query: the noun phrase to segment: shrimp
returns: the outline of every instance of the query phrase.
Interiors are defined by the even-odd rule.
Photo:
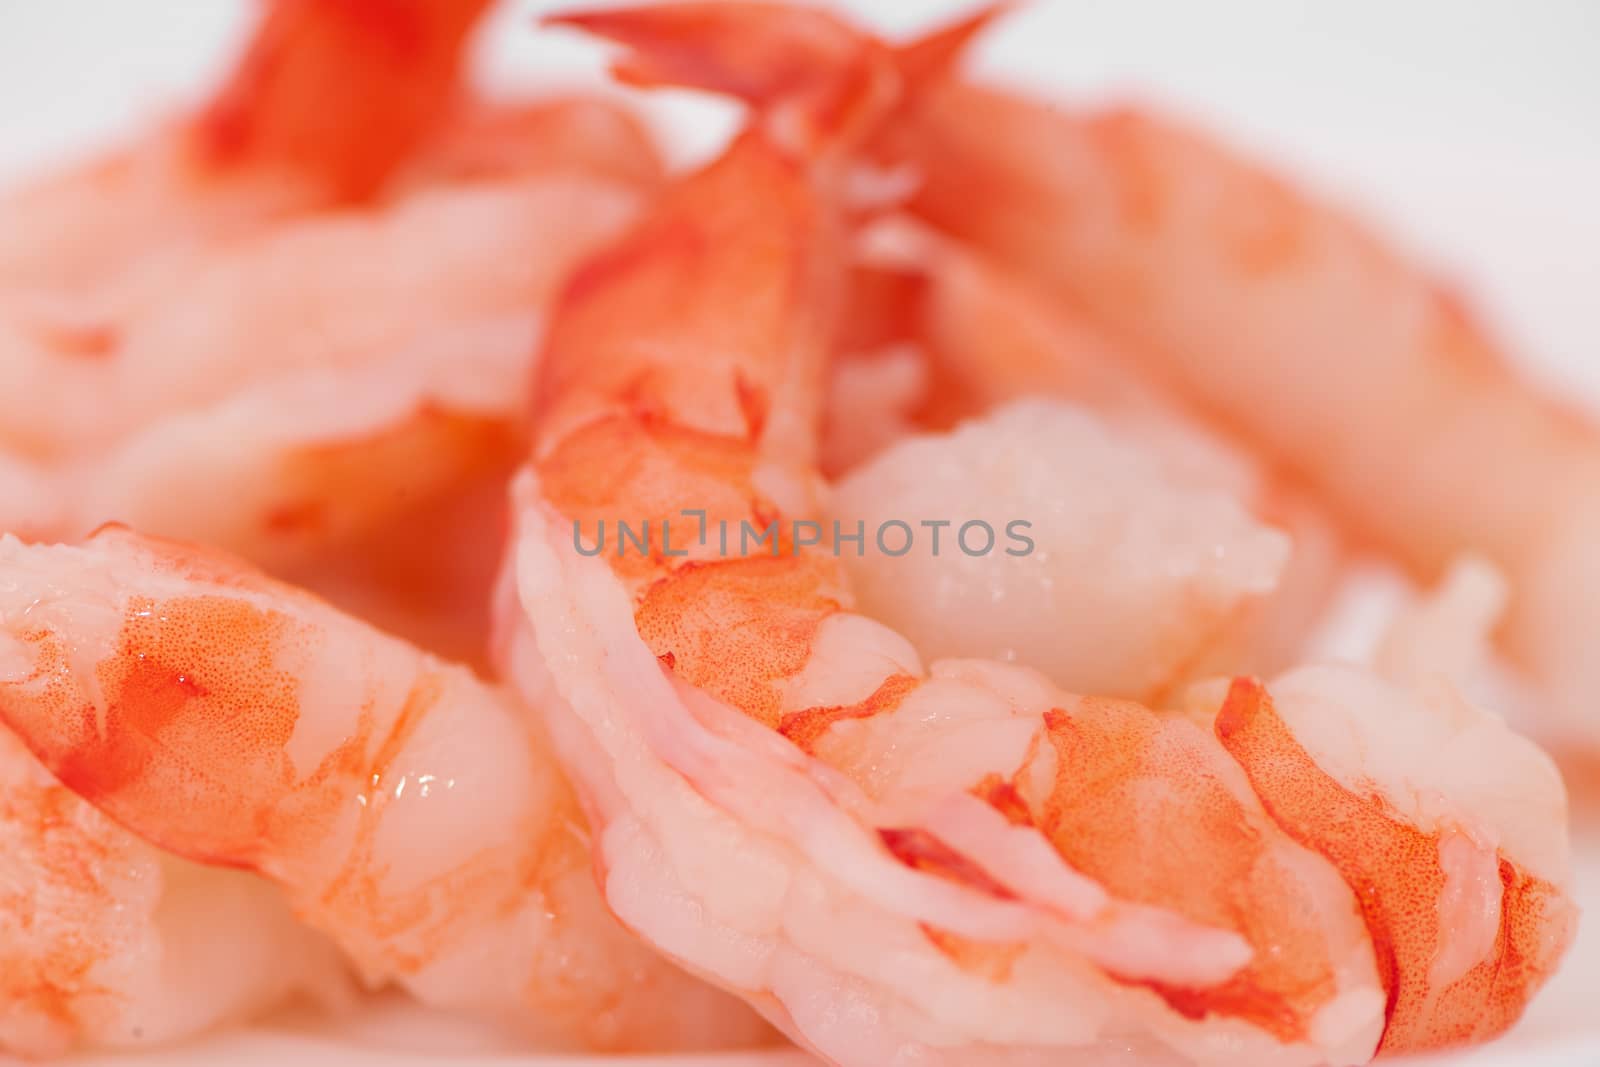
[[[108,527],[78,546],[25,546],[13,538],[0,541],[0,650],[8,667],[0,687],[0,714],[66,788],[158,848],[197,862],[252,870],[278,883],[300,920],[331,937],[368,985],[398,982],[423,1001],[516,1022],[544,1039],[612,1049],[750,1040],[760,1033],[753,1016],[636,944],[608,915],[592,881],[581,817],[565,781],[525,712],[505,691],[385,635],[229,557]]]
[[[192,133],[195,152],[203,164],[214,169],[283,169],[314,176],[325,195],[336,201],[355,201],[372,194],[448,116],[459,94],[464,42],[490,0],[427,0],[405,3],[383,0],[274,0],[226,85],[197,118]]]
[[[1217,493],[1245,504],[1253,519],[1290,534],[1288,556],[1271,580],[1244,599],[1195,597],[1194,571],[1164,573],[1173,583],[1150,585],[1151,568],[1130,583],[1180,598],[1136,606],[1125,597],[1134,571],[1116,572],[1104,560],[1138,556],[1129,545],[1080,556],[1070,568],[1054,562],[1064,543],[1042,551],[1052,595],[1075,600],[1097,587],[1120,600],[1128,625],[1114,626],[1107,611],[1096,611],[1096,640],[1078,647],[1076,667],[1057,658],[1051,677],[1068,688],[1151,701],[1164,692],[1151,681],[1212,672],[1270,673],[1287,665],[1319,621],[1341,571],[1345,549],[1332,525],[1299,487],[1256,459],[1224,431],[1125,366],[1119,341],[1068,307],[1044,304],[965,250],[895,224],[868,235],[872,263],[858,275],[846,330],[853,343],[907,342],[924,357],[912,419],[936,430],[1022,397],[1055,396],[1092,411],[1078,417],[1097,424],[1087,439],[1015,432],[984,460],[978,437],[871,464],[873,473],[850,471],[833,508],[849,521],[864,507],[882,516],[940,511],[940,498],[976,493],[995,505],[1001,485],[1015,498],[1012,509],[1058,497],[1073,515],[1140,518],[1133,504],[1145,477],[1131,473],[1139,452],[1154,459],[1168,485]],[[879,602],[870,579],[859,587],[867,605],[908,609],[885,619],[923,642],[941,625],[958,634],[957,618],[927,603],[915,608],[899,595],[909,583],[890,579]],[[843,361],[836,382],[850,375],[906,376],[915,361],[897,348],[884,357]],[[1122,638],[1142,669],[1156,672],[1141,683],[1116,668]],[[826,430],[850,440],[865,434],[830,410]],[[1166,667],[1147,657],[1162,627],[1168,627]],[[1038,667],[1064,651],[1054,642],[1023,658]],[[936,548],[930,537],[911,549],[911,559],[926,559]],[[929,582],[916,587],[946,599],[949,584]],[[876,399],[895,398],[891,382],[874,382]],[[1086,527],[1073,533],[1080,551],[1087,547]],[[1032,478],[1034,492],[1008,487]],[[939,569],[947,580],[954,564],[947,560]]]
[[[163,1043],[257,1012],[297,990],[333,997],[343,988],[343,971],[330,947],[293,921],[280,896],[267,883],[243,873],[205,868],[164,855],[121,828],[53,779],[13,735],[0,729],[0,1047],[0,1051],[29,1056],[55,1055],[80,1046],[123,1048]],[[9,685],[14,664],[0,657],[0,676]]]
[[[481,657],[487,643],[484,611],[503,504],[481,484],[508,473],[523,450],[526,393],[542,306],[578,256],[616,231],[660,173],[656,149],[636,120],[616,106],[575,96],[512,106],[465,102],[405,158],[392,159],[383,199],[339,208],[321,205],[243,232],[205,225],[188,239],[155,240],[147,258],[121,267],[96,291],[38,292],[43,276],[0,293],[0,398],[0,526],[33,539],[75,539],[108,521],[218,545],[364,609],[463,658]],[[350,580],[342,561],[381,557],[409,581],[401,598]],[[408,539],[381,533],[399,522],[467,508],[473,514],[452,524],[425,523]],[[345,17],[330,4],[298,3],[275,9],[271,19]],[[432,565],[467,558],[486,560],[475,570]],[[289,136],[276,117],[267,127]]]
[[[467,488],[511,469],[524,444],[525,404],[543,304],[579,255],[616,231],[635,209],[640,189],[574,171],[557,172],[419,190],[378,213],[312,216],[219,248],[120,325],[109,351],[91,360],[25,342],[0,363],[5,401],[0,436],[28,477],[0,487],[5,527],[35,538],[71,539],[115,519],[156,534],[208,541],[304,581],[340,576],[325,560],[371,544],[399,521],[434,510],[474,507],[482,518],[455,525],[495,532],[500,500]],[[423,592],[430,559],[453,558],[461,546],[423,538],[402,568],[423,573],[411,592]],[[476,609],[448,646],[461,655],[485,645]],[[454,601],[452,588],[404,613],[422,624]],[[491,574],[485,569],[472,589],[486,597]],[[372,600],[343,581],[353,604]],[[468,552],[495,555],[479,541]]]
[[[1459,296],[1387,247],[1359,224],[1208,138],[1162,117],[1131,109],[1076,113],[952,78],[931,86],[888,140],[922,177],[910,209],[935,227],[970,243],[1054,300],[1068,301],[1128,339],[1127,357],[1228,425],[1260,453],[1304,481],[1353,532],[1430,581],[1463,551],[1483,551],[1509,576],[1512,600],[1501,634],[1505,651],[1548,689],[1564,719],[1592,741],[1600,739],[1591,697],[1599,678],[1589,639],[1600,624],[1600,435],[1593,422],[1525,382]]]
[[[840,552],[861,610],[895,627],[926,656],[979,655],[971,643],[975,617],[994,616],[1000,641],[981,655],[1029,663],[1072,690],[1155,701],[1197,676],[1272,669],[1277,658],[1245,623],[1274,610],[1290,564],[1293,541],[1249,514],[1223,478],[1191,478],[1195,462],[1180,467],[1112,423],[1071,405],[1026,400],[964,423],[953,432],[901,440],[839,483],[828,508],[832,519],[870,541],[859,551]]]
[[[7,224],[0,245],[0,285],[68,289],[96,287],[138,260],[195,242],[247,231],[287,215],[367,198],[436,128],[459,94],[460,55],[465,38],[486,0],[274,0],[223,89],[197,112],[125,149],[50,178],[0,203]]]
[[[1361,784],[1360,743],[1341,748],[1297,710],[1321,684],[1276,691],[1281,729],[1247,745],[1238,699],[1211,717],[1065,692],[1031,669],[973,658],[932,662],[888,626],[858,612],[833,540],[799,525],[819,516],[815,427],[845,271],[850,146],[950,59],[981,18],[897,51],[875,44],[826,15],[761,4],[684,4],[559,18],[627,44],[628,75],[737,93],[763,107],[720,159],[675,184],[632,232],[573,279],[549,329],[532,460],[515,488],[517,526],[502,613],[507,670],[521,687],[555,686],[549,727],[597,825],[596,860],[610,906],[643,939],[746,997],[801,1044],[842,1065],[1076,1062],[1344,1063],[1489,1033],[1508,1023],[1557,961],[1569,935],[1561,784],[1544,757],[1489,716],[1453,703],[1443,715],[1384,688],[1385,712],[1417,719],[1404,761]],[[1315,808],[1319,799],[1404,844],[1357,857]],[[1516,801],[1469,784],[1489,753],[1517,776]],[[1376,722],[1329,681],[1329,715],[1363,736]],[[651,547],[597,549],[604,526],[645,521]],[[736,547],[746,529],[770,538],[752,550]]]

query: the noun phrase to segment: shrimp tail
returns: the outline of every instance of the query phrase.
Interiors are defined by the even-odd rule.
[[[456,96],[467,35],[489,0],[274,0],[223,90],[204,108],[193,124],[193,146],[202,164],[222,169],[246,165],[276,165],[315,176],[337,200],[357,200],[371,194],[421,139],[434,130]]]
[[[630,86],[699,88],[738,98],[800,136],[803,143],[855,143],[855,136],[873,129],[913,95],[920,84],[943,75],[958,60],[970,40],[1013,5],[1006,2],[992,3],[974,14],[906,44],[893,46],[829,13],[751,0],[708,2],[687,1],[644,7],[563,12],[545,17],[545,24],[576,28],[625,46],[628,51],[612,63],[613,75]]]
[[[1021,6],[1020,0],[993,0],[957,20],[928,32],[895,48],[898,69],[908,85],[914,89],[946,76],[956,67],[974,40],[996,22]]]

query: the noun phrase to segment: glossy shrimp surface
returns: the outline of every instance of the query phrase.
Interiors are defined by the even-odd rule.
[[[1550,690],[1569,725],[1600,738],[1590,698],[1597,676],[1588,645],[1600,603],[1600,574],[1593,550],[1600,528],[1600,438],[1594,424],[1519,378],[1506,356],[1458,295],[1397,254],[1356,222],[1191,129],[1141,110],[1073,111],[951,79],[927,91],[914,119],[898,125],[892,138],[922,178],[911,209],[939,228],[972,243],[1027,283],[1134,340],[1127,355],[1312,487],[1353,532],[1431,580],[1463,551],[1485,551],[1510,578],[1512,593],[1503,646]]]
[[[369,985],[398,982],[424,1001],[513,1022],[549,1042],[613,1048],[746,1041],[760,1032],[744,1011],[634,943],[615,923],[594,891],[581,813],[523,707],[507,694],[231,559],[111,528],[80,546],[25,546],[8,539],[3,555],[5,682],[0,687],[0,713],[65,787],[151,844],[203,863],[251,869],[277,882],[300,920],[330,936]]]
[[[1345,1063],[1482,1036],[1506,1026],[1553,967],[1569,937],[1561,786],[1541,754],[1483,714],[1455,702],[1438,711],[1422,697],[1369,676],[1288,678],[1277,719],[1262,711],[1274,689],[1245,678],[1202,710],[1161,713],[1134,702],[1069,694],[1028,668],[974,659],[929,662],[904,635],[863,614],[833,545],[793,523],[820,517],[814,432],[847,256],[842,224],[850,139],[948,59],[971,25],[895,53],[824,17],[762,5],[689,5],[569,18],[634,48],[620,67],[639,81],[677,81],[734,91],[767,107],[721,159],[671,187],[639,226],[573,280],[550,329],[533,463],[520,484],[505,647],[509,669],[524,687],[556,686],[550,729],[598,825],[596,858],[611,907],[640,936],[746,997],[800,1042],[837,1064],[1086,1062]],[[1417,746],[1369,768],[1361,742],[1380,693],[1388,716],[1416,721]],[[1486,748],[1513,750],[1514,787],[1486,795],[1469,781]],[[1396,846],[1352,855],[1342,825],[1382,826]],[[808,79],[758,57],[776,39],[810,61]],[[1410,767],[1447,742],[1444,769],[1419,779]],[[617,540],[619,521],[653,530],[652,548]],[[745,530],[770,532],[771,546],[728,549]],[[1324,719],[1297,712],[1315,698]]]

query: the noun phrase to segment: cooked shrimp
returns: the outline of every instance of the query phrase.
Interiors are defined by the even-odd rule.
[[[484,654],[489,566],[464,571],[430,562],[496,555],[502,504],[479,483],[509,470],[522,450],[526,390],[543,304],[578,256],[617,230],[659,171],[655,149],[636,120],[615,105],[570,97],[526,106],[472,106],[396,167],[386,198],[359,211],[313,210],[248,233],[206,232],[182,252],[125,272],[114,293],[0,293],[0,448],[9,453],[0,483],[0,526],[34,538],[71,539],[114,519],[153,533],[209,541],[382,615],[385,621],[465,658]],[[488,536],[405,538],[412,551],[374,550],[375,532],[431,509],[476,512],[451,526]],[[405,596],[381,598],[331,561],[381,555],[409,578]],[[470,589],[445,582],[445,576],[471,578]]]
[[[843,530],[863,533],[863,549],[840,551],[860,609],[903,633],[924,656],[977,655],[1026,663],[1076,691],[1154,700],[1188,677],[1268,669],[1242,641],[1237,623],[1277,592],[1291,552],[1289,537],[1256,521],[1219,479],[1192,478],[1137,439],[1080,408],[1036,401],[1020,402],[948,433],[902,440],[840,483],[829,510]],[[985,628],[999,643],[980,650],[971,643],[976,617],[995,620]]]
[[[12,734],[0,729],[0,1051],[29,1056],[55,1055],[78,1046],[123,1048],[167,1042],[256,1013],[295,990],[335,992],[343,980],[332,949],[294,922],[280,895],[268,883],[247,874],[201,867],[165,856],[120,827],[54,780]],[[0,685],[13,686],[23,665],[0,654]]]
[[[500,362],[526,365],[541,304],[575,258],[627,218],[637,190],[570,171],[546,174],[423,189],[378,212],[317,214],[214,249],[116,317],[99,355],[86,359],[22,337],[6,348],[4,442],[19,454],[51,459],[107,449],[171,417],[228,401],[250,387],[300,374],[398,363],[396,377],[407,377],[406,363],[419,364],[439,375],[458,350],[468,367],[487,361],[475,351],[488,348]]]
[[[741,1007],[655,957],[614,923],[594,889],[582,819],[563,777],[519,704],[467,671],[425,655],[229,558],[108,527],[80,546],[30,546],[0,540],[0,652],[9,666],[0,688],[0,713],[65,786],[149,843],[197,861],[254,870],[280,884],[300,919],[334,940],[369,984],[397,982],[428,1003],[486,1013],[516,1022],[546,1038],[613,1049],[750,1040],[758,1025]]]
[[[912,208],[940,229],[972,242],[1011,271],[1135,341],[1127,355],[1227,423],[1261,452],[1305,481],[1358,533],[1430,580],[1461,552],[1484,551],[1509,577],[1512,603],[1502,633],[1506,650],[1548,688],[1572,722],[1600,740],[1591,694],[1600,680],[1591,646],[1600,614],[1600,436],[1592,419],[1575,414],[1524,381],[1459,298],[1348,218],[1194,131],[1135,109],[1079,114],[952,79],[928,89],[914,117],[894,129],[898,150],[915,163],[923,180]]]
[[[0,203],[6,223],[0,243],[0,287],[83,288],[115,276],[135,260],[251,228],[280,216],[369,196],[433,130],[459,94],[459,70],[464,39],[486,0],[274,0],[222,91],[195,114],[105,157],[57,175]]]
[[[458,101],[465,40],[490,0],[273,0],[225,88],[199,114],[191,134],[200,163],[218,170],[281,169],[312,176],[323,192],[337,200],[354,200],[371,194],[438,127]]]
[[[491,532],[499,501],[458,488],[509,470],[523,447],[527,392],[543,305],[577,256],[614,232],[635,210],[638,188],[570,170],[420,189],[379,212],[311,216],[217,248],[121,323],[108,351],[92,360],[21,342],[1,359],[0,439],[17,454],[18,484],[0,484],[0,515],[11,529],[32,537],[72,538],[112,519],[158,534],[206,540],[305,581],[343,576],[315,563],[425,510],[492,504],[476,527]],[[412,636],[441,632],[429,622],[456,594],[440,588],[441,597],[408,614]],[[480,654],[486,620],[472,616],[447,647],[458,654]],[[410,570],[423,572],[451,546],[419,543]],[[356,604],[372,599],[343,580],[323,587]],[[496,537],[468,549],[487,558],[499,553]],[[486,596],[489,574],[484,569],[473,591]],[[430,583],[411,583],[413,601]]]
[[[1015,434],[1010,444],[985,450],[968,434],[965,448],[948,442],[906,462],[930,467],[930,479],[847,477],[841,502],[856,501],[881,513],[938,510],[936,500],[915,481],[946,479],[949,492],[986,494],[990,506],[998,505],[1001,488],[1032,480],[1042,494],[1016,489],[1012,511],[1031,500],[1063,498],[1062,516],[1098,516],[1112,521],[1099,530],[1109,536],[1118,514],[1140,522],[1135,509],[1119,509],[1112,500],[1131,504],[1144,477],[1125,484],[1096,469],[1095,455],[1127,474],[1125,459],[1148,470],[1160,468],[1168,485],[1224,495],[1244,503],[1255,520],[1291,534],[1287,559],[1276,576],[1243,601],[1189,596],[1198,588],[1172,572],[1155,586],[1183,599],[1149,602],[1144,613],[1123,602],[1128,626],[1113,626],[1105,612],[1095,612],[1097,641],[1076,651],[1079,674],[1057,657],[1051,675],[1068,689],[1149,699],[1162,693],[1117,673],[1115,646],[1134,653],[1148,679],[1219,672],[1269,673],[1290,664],[1326,608],[1345,555],[1335,530],[1302,490],[1262,464],[1215,426],[1127,366],[1121,354],[1123,343],[1069,308],[1039,300],[963,249],[896,226],[877,227],[868,244],[876,262],[856,277],[846,336],[910,344],[925,357],[920,366],[896,348],[887,356],[841,361],[833,394],[844,376],[922,368],[912,418],[936,428],[1022,397],[1061,397],[1090,410],[1095,424],[1084,451],[1059,436]],[[1038,558],[1058,593],[1071,600],[1093,588],[1125,593],[1123,578],[1089,555],[1064,568],[1047,549]],[[904,603],[907,612],[887,619],[920,640],[941,624],[941,613]],[[843,425],[840,411],[829,410],[827,432],[851,441],[869,431]],[[1037,666],[1063,654],[1058,641],[1050,653],[1022,657]],[[1166,647],[1165,667],[1142,656],[1157,645]],[[1075,482],[1071,493],[1050,484],[1062,474]],[[878,385],[878,404],[893,403],[897,394]],[[934,547],[927,537],[910,554],[920,559]],[[986,477],[968,482],[956,471],[974,475],[982,463]],[[871,581],[859,590],[876,610]],[[1087,533],[1067,533],[1083,548]],[[902,437],[907,430],[879,417]]]
[[[533,462],[520,484],[505,654],[522,685],[549,677],[564,699],[549,709],[552,732],[597,821],[597,858],[610,906],[643,938],[750,999],[799,1041],[835,1063],[1023,1064],[1074,1054],[1097,1063],[1182,1057],[1209,1063],[1341,1063],[1492,1031],[1510,1020],[1554,964],[1566,939],[1560,785],[1536,750],[1472,711],[1432,717],[1397,697],[1388,710],[1428,721],[1408,759],[1437,759],[1440,739],[1471,738],[1427,779],[1448,798],[1435,807],[1348,791],[1348,756],[1292,716],[1270,742],[1305,768],[1283,782],[1252,781],[1279,766],[1242,743],[1237,700],[1222,715],[1227,746],[1209,725],[1126,702],[1071,695],[1026,668],[970,659],[924,663],[906,637],[857,611],[833,543],[792,523],[817,516],[814,429],[847,251],[840,221],[850,142],[960,43],[970,24],[900,53],[871,45],[828,16],[758,4],[688,4],[563,18],[633,46],[622,68],[639,80],[671,80],[738,93],[770,106],[718,161],[674,185],[630,236],[589,265],[570,286],[549,331]],[[1297,805],[1320,798],[1393,831],[1409,845],[1359,858]],[[1459,784],[1483,758],[1480,739],[1512,753],[1522,807]],[[602,526],[649,521],[651,548],[593,550]],[[718,540],[776,527],[754,552]],[[1476,877],[1490,861],[1519,889]],[[1402,910],[1417,928],[1395,933]]]

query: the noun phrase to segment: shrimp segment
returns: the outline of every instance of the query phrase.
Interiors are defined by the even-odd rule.
[[[1422,797],[1422,818],[1409,812],[1404,793],[1416,785],[1394,786],[1364,774],[1351,782],[1330,775],[1286,722],[1277,707],[1296,701],[1301,719],[1338,713],[1341,722],[1376,733],[1391,720],[1327,706],[1335,700],[1394,700],[1370,680],[1327,668],[1279,680],[1276,701],[1258,683],[1235,681],[1215,722],[1217,736],[1245,770],[1274,820],[1295,840],[1329,857],[1358,895],[1388,993],[1388,1021],[1380,1051],[1400,1053],[1449,1046],[1497,1035],[1515,1022],[1528,995],[1554,971],[1575,930],[1575,909],[1561,887],[1568,875],[1564,838],[1548,829],[1564,822],[1564,799],[1554,767],[1496,722],[1462,705],[1443,714],[1465,718],[1431,754],[1446,753],[1446,764],[1466,754],[1508,761],[1527,814],[1473,819],[1426,810],[1459,800],[1466,790],[1456,789],[1449,801]],[[1390,737],[1372,743],[1395,744]]]
[[[165,856],[119,826],[53,779],[12,733],[0,729],[0,1051],[31,1056],[57,1055],[75,1047],[133,1047],[170,1042],[221,1023],[252,1015],[297,990],[333,992],[341,983],[340,965],[330,947],[293,921],[281,897],[268,883],[242,873],[203,868]],[[8,686],[15,663],[0,662],[0,675]]]
[[[717,4],[718,40],[662,35],[674,15],[607,11],[601,30],[639,49],[622,67],[741,93],[769,106],[719,160],[676,184],[632,233],[577,276],[550,327],[533,464],[519,483],[505,645],[509,669],[524,687],[552,680],[564,700],[552,708],[551,730],[601,829],[597,854],[610,904],[641,936],[749,998],[800,1042],[838,1063],[1034,1063],[1049,1055],[1099,1056],[1111,1047],[1208,1063],[1355,1063],[1372,1056],[1388,1024],[1388,991],[1358,900],[1339,865],[1280,826],[1226,748],[1189,716],[1068,694],[1027,669],[972,659],[924,663],[906,638],[860,612],[828,538],[804,537],[796,520],[816,517],[815,427],[847,258],[842,223],[850,143],[930,73],[889,48],[843,49],[853,67],[792,97],[726,75],[734,40],[834,40],[835,22],[767,4]],[[620,521],[652,530],[650,547],[600,539]],[[1505,922],[1528,924],[1559,944],[1556,914],[1518,911]],[[1463,959],[1478,951],[1483,928],[1472,928]],[[698,27],[699,5],[682,5],[682,16]],[[771,537],[752,552],[745,529]],[[1448,1027],[1469,1007],[1447,1003]],[[1471,912],[1482,884],[1461,890]]]
[[[4,649],[27,666],[0,686],[0,713],[67,787],[145,839],[180,856],[257,871],[280,883],[301,919],[332,937],[370,985],[397,981],[426,1001],[512,1019],[545,1039],[612,1048],[747,1040],[759,1032],[742,1011],[630,941],[593,893],[581,818],[562,777],[517,703],[460,668],[435,660],[233,560],[112,528],[78,547],[5,545]]]
[[[1600,624],[1600,577],[1592,549],[1600,530],[1600,435],[1592,423],[1524,383],[1460,299],[1348,219],[1193,131],[1137,110],[1076,113],[951,79],[927,90],[914,117],[894,130],[895,157],[912,160],[923,180],[910,206],[921,218],[975,246],[1055,299],[1069,302],[1131,340],[1126,356],[1227,424],[1262,453],[1306,481],[1350,527],[1430,581],[1463,551],[1485,551],[1511,578],[1514,598],[1502,634],[1507,650],[1549,688],[1570,721],[1599,738],[1591,700],[1597,678],[1587,638]]]

